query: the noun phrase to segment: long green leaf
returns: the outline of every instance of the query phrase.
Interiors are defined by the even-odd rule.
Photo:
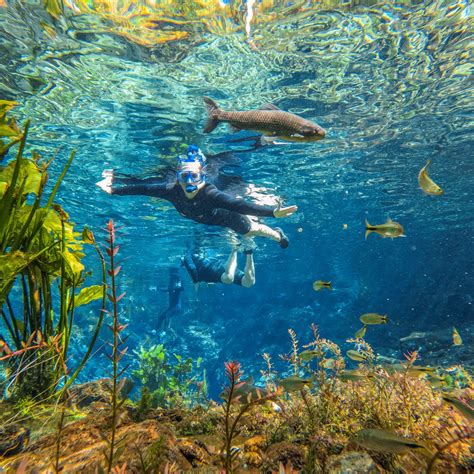
[[[103,290],[101,306],[101,310],[99,312],[99,316],[93,335],[86,352],[77,368],[64,385],[60,393],[60,397],[64,394],[73,382],[80,372],[88,360],[91,355],[102,325],[105,313],[106,301],[106,276],[107,272],[106,267],[106,263],[103,255],[98,245],[94,243],[94,247],[100,259],[101,263],[102,272]]]
[[[14,203],[14,194],[19,175],[21,160],[25,146],[28,131],[30,122],[26,121],[25,127],[23,135],[21,139],[16,159],[16,163],[10,184],[0,201],[0,242],[3,250],[5,248],[3,245],[5,234],[7,230],[5,223],[8,222],[12,207]]]
[[[12,141],[5,145],[0,145],[0,161],[2,161],[5,156],[6,156],[9,149],[16,144],[22,140],[19,138]]]
[[[50,208],[61,183],[65,176],[73,160],[76,153],[76,149],[71,153],[70,157],[67,162],[63,169],[61,174],[56,182],[54,187],[51,193],[45,208],[48,209]]]
[[[81,289],[78,295],[75,296],[75,307],[78,307],[99,299],[103,296],[104,289],[104,285],[94,285],[89,287]]]

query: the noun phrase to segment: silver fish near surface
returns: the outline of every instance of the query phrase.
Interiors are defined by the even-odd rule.
[[[326,135],[326,131],[318,125],[310,121],[291,113],[283,111],[271,104],[267,104],[258,110],[244,111],[225,111],[219,108],[215,101],[207,97],[203,97],[204,101],[207,107],[208,117],[204,130],[205,133],[210,133],[222,122],[229,123],[233,131],[246,130],[256,131],[266,136],[277,137],[287,141],[304,142],[309,142],[323,139]]]

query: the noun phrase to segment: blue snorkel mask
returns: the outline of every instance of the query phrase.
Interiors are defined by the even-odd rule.
[[[186,184],[186,192],[191,193],[198,189],[198,185],[205,182],[205,175],[204,170],[206,158],[199,148],[194,145],[189,145],[186,157],[180,156],[178,158],[179,162],[178,164],[177,179],[179,183]]]

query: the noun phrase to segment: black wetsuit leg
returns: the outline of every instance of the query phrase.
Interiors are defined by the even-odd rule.
[[[222,274],[226,272],[226,267],[220,260],[201,257],[196,254],[190,256],[186,256],[183,262],[191,277],[194,283],[204,282],[211,283],[222,283]],[[244,274],[241,270],[237,270],[234,279],[233,283],[241,286]]]

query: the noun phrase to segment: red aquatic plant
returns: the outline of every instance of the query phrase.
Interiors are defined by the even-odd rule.
[[[269,388],[263,389],[256,387],[247,379],[243,381],[241,379],[243,374],[240,363],[236,361],[230,361],[225,363],[225,370],[228,381],[228,386],[226,386],[222,395],[224,402],[223,408],[225,413],[224,422],[225,428],[224,451],[224,466],[226,474],[230,474],[234,472],[233,465],[235,459],[239,451],[232,448],[232,443],[233,439],[238,433],[238,424],[244,414],[251,408],[256,405],[272,399],[281,393],[279,389],[274,390]],[[232,417],[232,407],[237,403],[239,404],[237,412]]]
[[[117,430],[120,420],[120,410],[127,397],[120,395],[126,379],[119,380],[129,366],[119,369],[119,363],[126,353],[128,348],[123,346],[127,338],[122,336],[122,331],[128,326],[119,323],[119,315],[118,302],[124,297],[125,291],[117,296],[117,285],[116,278],[121,269],[121,265],[116,265],[115,257],[117,256],[120,247],[115,245],[116,239],[116,227],[111,219],[105,229],[107,234],[105,250],[109,258],[109,267],[107,272],[110,277],[109,290],[107,296],[112,304],[112,311],[104,311],[112,317],[112,324],[108,326],[113,335],[113,342],[108,343],[112,350],[108,356],[112,363],[112,375],[111,373],[112,384],[109,403],[111,411],[111,430],[110,439],[104,435],[102,435],[108,447],[104,453],[107,465],[106,468],[107,473],[112,471],[114,461],[119,455],[124,439],[117,439]]]
[[[416,360],[417,360],[418,356],[418,350],[417,352],[416,350],[412,352],[408,351],[404,356],[407,360],[409,366],[413,365]]]

